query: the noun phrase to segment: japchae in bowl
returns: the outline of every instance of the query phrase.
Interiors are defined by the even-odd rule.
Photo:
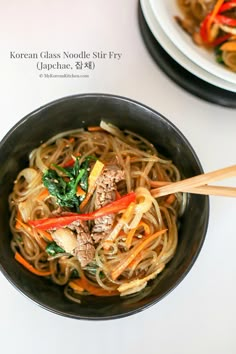
[[[1,170],[0,175],[0,205],[2,213],[1,223],[0,260],[1,270],[13,285],[25,295],[46,309],[61,315],[82,319],[107,319],[123,317],[140,311],[157,302],[180,282],[191,268],[203,244],[208,224],[208,197],[183,193],[172,194],[164,197],[158,197],[158,186],[202,173],[202,168],[196,155],[188,141],[174,125],[160,114],[137,102],[122,97],[99,94],[86,94],[63,98],[43,106],[19,121],[3,139],[0,145]]]
[[[180,51],[184,54],[196,64],[217,77],[229,82],[236,84],[236,1],[226,0],[168,0],[164,1],[158,0],[150,0],[156,19],[166,34]]]

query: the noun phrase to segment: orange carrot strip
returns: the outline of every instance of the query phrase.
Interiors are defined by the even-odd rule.
[[[166,202],[167,204],[171,205],[175,200],[176,199],[175,194],[171,194],[167,197]]]
[[[18,218],[17,220],[16,229],[20,231],[21,230],[23,229],[33,236],[32,233],[32,228],[23,222],[22,219]]]
[[[142,227],[144,228],[145,236],[148,236],[150,233],[150,227],[145,222],[141,221],[140,222],[137,226],[137,227],[130,230],[126,238],[126,245],[128,249],[129,249],[132,243],[132,240],[135,233],[137,229],[140,229],[138,228]]]
[[[140,252],[135,259],[129,264],[127,268],[130,268],[128,269],[132,268],[132,267],[137,265],[143,258],[142,254]]]
[[[79,196],[83,196],[87,193],[78,185],[76,191],[76,195]]]
[[[44,239],[38,238],[37,239],[35,234],[36,230],[31,228],[30,226],[26,224],[18,217],[16,220],[17,220],[16,225],[15,223],[15,228],[19,231],[25,230],[23,231],[25,231],[35,239],[41,247],[43,249],[45,249],[47,245],[47,244],[44,240]],[[42,231],[40,230],[39,230],[40,232]],[[40,236],[42,236],[41,234]]]
[[[93,132],[100,131],[104,131],[104,129],[99,126],[91,126],[87,128],[88,131]]]
[[[84,277],[83,277],[79,279],[75,279],[72,281],[70,281],[69,285],[74,284],[87,291],[91,294],[93,295],[100,296],[112,296],[117,295],[120,293],[117,291],[109,291],[102,288],[97,287],[93,285]]]
[[[70,281],[68,285],[76,292],[78,293],[82,293],[85,289],[80,286],[76,283],[74,282],[76,281]]]
[[[129,251],[128,255],[115,267],[111,273],[111,278],[114,280],[116,280],[121,274],[135,258],[148,244],[167,231],[167,229],[163,229],[142,240]]]
[[[210,29],[213,22],[216,16],[219,11],[220,8],[224,2],[224,0],[218,0],[215,5],[211,14],[208,21],[207,22],[207,34],[209,42],[210,42]]]
[[[19,210],[17,210],[16,219],[15,228],[18,230],[20,230],[22,225],[22,218]]]
[[[75,140],[75,138],[73,137],[71,137],[68,139],[69,143],[73,143]]]
[[[54,241],[53,240],[53,239],[50,233],[44,230],[40,230],[38,229],[37,231],[43,239],[45,239],[50,242]]]
[[[38,195],[36,198],[38,201],[43,200],[49,196],[50,194],[47,188],[44,188]]]
[[[236,51],[236,41],[227,41],[229,42],[225,42],[220,48],[220,50],[225,51]]]
[[[119,234],[121,230],[124,225],[129,223],[133,215],[136,204],[133,202],[131,203],[130,203],[128,207],[124,212],[120,219],[113,229],[109,234],[104,240],[103,247],[106,251],[107,250],[110,248],[110,242],[115,240]]]
[[[42,271],[38,270],[35,268],[27,261],[17,252],[15,254],[15,259],[28,270],[34,274],[38,275],[39,276],[47,276],[51,274],[53,272],[49,271]]]

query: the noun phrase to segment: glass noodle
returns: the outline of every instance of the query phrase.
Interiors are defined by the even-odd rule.
[[[177,0],[183,15],[182,17],[176,16],[176,20],[181,26],[192,38],[196,45],[202,46],[211,51],[215,52],[216,61],[232,71],[236,71],[236,0]]]
[[[36,275],[50,277],[54,283],[64,287],[65,295],[71,300],[80,302],[81,295],[109,296],[118,295],[124,296],[141,290],[162,271],[175,254],[178,240],[177,221],[184,208],[186,198],[180,193],[170,196],[154,199],[151,193],[152,181],[176,181],[180,179],[180,174],[176,166],[169,160],[160,155],[152,144],[140,136],[129,131],[122,131],[106,122],[101,122],[101,126],[63,132],[53,137],[31,152],[29,158],[29,165],[18,174],[9,201],[11,212],[10,224],[12,235],[11,247],[17,261]],[[87,162],[88,184],[84,191],[77,187],[75,198],[82,193],[80,204],[72,208],[64,205],[66,198],[60,200],[45,187],[45,173],[52,168],[66,184],[73,180],[64,173],[75,166],[75,160],[83,167],[83,162]],[[108,195],[113,198],[104,203],[99,209],[96,203],[102,178],[106,170],[121,172],[122,178],[112,185],[112,192]],[[109,213],[99,217],[93,213],[97,210],[103,211],[107,204],[113,217],[109,232],[97,233],[93,230],[101,228],[102,223],[109,217]],[[77,256],[82,249],[77,250],[77,243],[80,237],[84,237],[84,232],[90,236],[82,245],[83,251],[94,250],[93,256],[87,263]],[[69,216],[80,215],[89,215],[90,220],[78,220],[62,227],[54,223]],[[91,177],[96,162],[100,170],[95,177]],[[46,227],[44,223],[38,224],[42,220],[49,220],[51,226]],[[73,247],[63,243],[71,241]],[[117,212],[112,212],[115,202]],[[92,193],[88,194],[93,182]],[[121,207],[122,203],[127,203],[126,207]]]

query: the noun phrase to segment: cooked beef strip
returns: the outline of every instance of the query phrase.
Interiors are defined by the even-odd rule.
[[[74,251],[74,253],[78,259],[80,263],[82,268],[84,267],[93,260],[95,253],[95,249],[93,245],[93,241],[86,223],[81,221],[76,221],[69,225],[68,227],[72,230],[76,232],[77,242],[77,246]]]
[[[95,208],[98,209],[106,205],[115,200],[116,196],[116,192],[117,188],[116,183],[124,179],[124,172],[116,166],[110,166],[105,168],[102,174],[99,178],[97,182],[96,192],[95,199]],[[114,222],[115,216],[114,214],[109,214],[102,217],[98,218],[94,220],[94,225],[92,229],[92,236],[95,242],[99,242],[102,239],[109,233],[112,228]]]
[[[95,208],[98,209],[115,200],[115,191],[117,190],[116,183],[124,179],[124,171],[120,170],[117,166],[110,166],[106,168],[105,168],[101,176],[99,177],[97,182],[95,204]]]
[[[78,258],[82,268],[84,267],[94,259],[95,252],[95,248],[93,244],[93,238],[97,243],[108,234],[112,228],[115,216],[114,214],[109,214],[94,220],[94,225],[92,231],[92,235],[90,235],[89,229],[86,223],[82,221],[76,221],[67,226],[67,227],[75,233],[69,235],[69,229],[62,229],[55,231],[55,240],[57,244],[63,246],[65,250]],[[114,166],[106,168],[97,183],[95,199],[95,204],[96,210],[115,200],[116,194],[115,192],[117,188],[115,184],[124,179],[124,171],[120,170],[117,166]],[[68,234],[70,237],[68,240]]]

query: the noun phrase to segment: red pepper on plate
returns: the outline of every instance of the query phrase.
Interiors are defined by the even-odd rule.
[[[212,42],[211,41],[211,46],[213,46],[214,47],[219,45],[223,43],[229,39],[232,35],[229,33],[224,35],[223,35],[217,38]]]
[[[236,19],[228,17],[228,16],[221,15],[217,15],[214,20],[215,23],[218,23],[229,26],[234,27],[236,26]]]
[[[210,16],[210,15],[209,13],[201,23],[200,26],[200,35],[204,43],[208,43],[209,42],[208,29],[208,23]]]
[[[236,26],[236,19],[228,17],[229,16],[221,15],[221,13],[222,13],[235,7],[236,7],[236,0],[232,0],[228,2],[224,3],[224,0],[218,0],[212,12],[209,13],[202,22],[200,26],[200,34],[202,39],[204,43],[215,46],[220,44],[222,43],[230,37],[230,33],[227,37],[222,36],[216,39],[217,40],[212,40],[210,37],[210,33],[211,27],[213,23],[217,23],[234,27]]]
[[[220,8],[219,13],[220,13],[230,10],[234,7],[236,7],[236,0],[233,0],[229,1],[223,4]]]

